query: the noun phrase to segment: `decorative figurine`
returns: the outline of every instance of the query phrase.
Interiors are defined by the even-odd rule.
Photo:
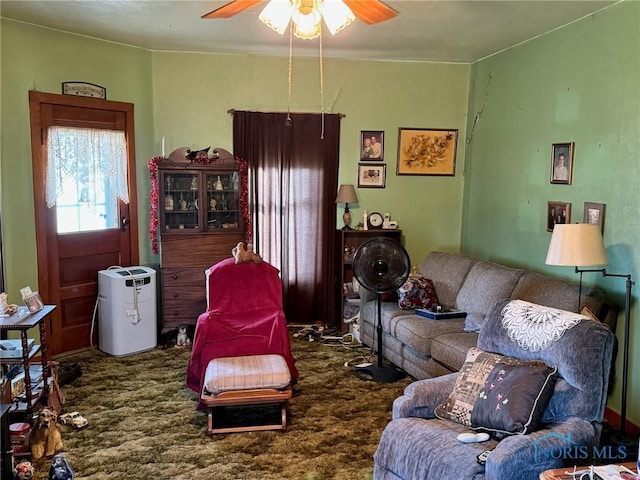
[[[73,470],[67,461],[63,454],[58,454],[53,457],[47,480],[75,480],[75,475]]]
[[[170,211],[174,210],[174,200],[172,195],[166,195],[165,198],[165,210],[169,210]]]
[[[216,209],[217,202],[213,197],[210,201],[210,208],[212,211]]]
[[[217,190],[222,190],[224,189],[223,186],[220,176],[218,176],[216,181],[214,189]]]
[[[190,190],[194,191],[197,190],[198,190],[198,185],[197,178],[195,175],[192,179],[190,186]]]

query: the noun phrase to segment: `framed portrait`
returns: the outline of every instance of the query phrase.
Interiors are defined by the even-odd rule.
[[[605,204],[588,202],[584,203],[583,223],[594,224],[600,225],[601,233],[604,233],[604,226]]]
[[[28,309],[30,313],[34,313],[39,311],[43,309],[44,307],[43,303],[40,296],[38,292],[33,292],[23,298],[24,302]]]
[[[555,184],[561,184],[570,185],[572,181],[572,174],[574,159],[574,142],[569,143],[558,143],[552,145],[552,150],[550,172],[550,183]]]
[[[386,164],[372,163],[360,163],[358,166],[358,188],[385,188],[386,178]]]
[[[455,176],[455,166],[458,130],[432,129],[419,129],[399,128],[398,145],[397,175],[428,175]]]
[[[556,224],[566,224],[571,223],[571,219],[570,215],[571,211],[571,203],[557,202],[547,201],[547,231],[552,232]]]
[[[383,161],[384,157],[384,131],[361,131],[360,138],[360,160],[365,162],[372,161]]]

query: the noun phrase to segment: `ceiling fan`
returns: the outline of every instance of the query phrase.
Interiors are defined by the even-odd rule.
[[[388,20],[397,16],[397,12],[378,0],[342,0],[357,18],[368,24],[376,24]],[[201,18],[206,19],[228,18],[251,8],[266,0],[235,0],[202,16]],[[314,5],[319,0],[297,0],[304,6],[308,4]],[[293,4],[296,1],[291,0]]]

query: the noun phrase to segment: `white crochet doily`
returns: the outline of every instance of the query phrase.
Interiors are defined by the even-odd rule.
[[[510,339],[518,343],[523,349],[535,352],[547,348],[551,342],[559,340],[563,336],[564,332],[588,317],[575,313],[543,306],[520,300],[512,300],[502,309],[502,324],[507,331]]]

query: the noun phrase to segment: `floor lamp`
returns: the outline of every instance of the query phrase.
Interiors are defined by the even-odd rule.
[[[635,443],[626,436],[626,420],[628,377],[631,290],[634,283],[631,274],[616,274],[608,273],[605,268],[599,269],[582,269],[578,267],[604,266],[608,263],[600,226],[595,224],[557,224],[554,228],[545,263],[549,265],[568,266],[575,266],[575,272],[580,274],[578,308],[580,312],[581,304],[582,274],[586,272],[599,272],[604,277],[615,277],[626,278],[626,289],[624,319],[623,360],[620,423],[619,438],[613,440],[618,444],[631,446]]]

